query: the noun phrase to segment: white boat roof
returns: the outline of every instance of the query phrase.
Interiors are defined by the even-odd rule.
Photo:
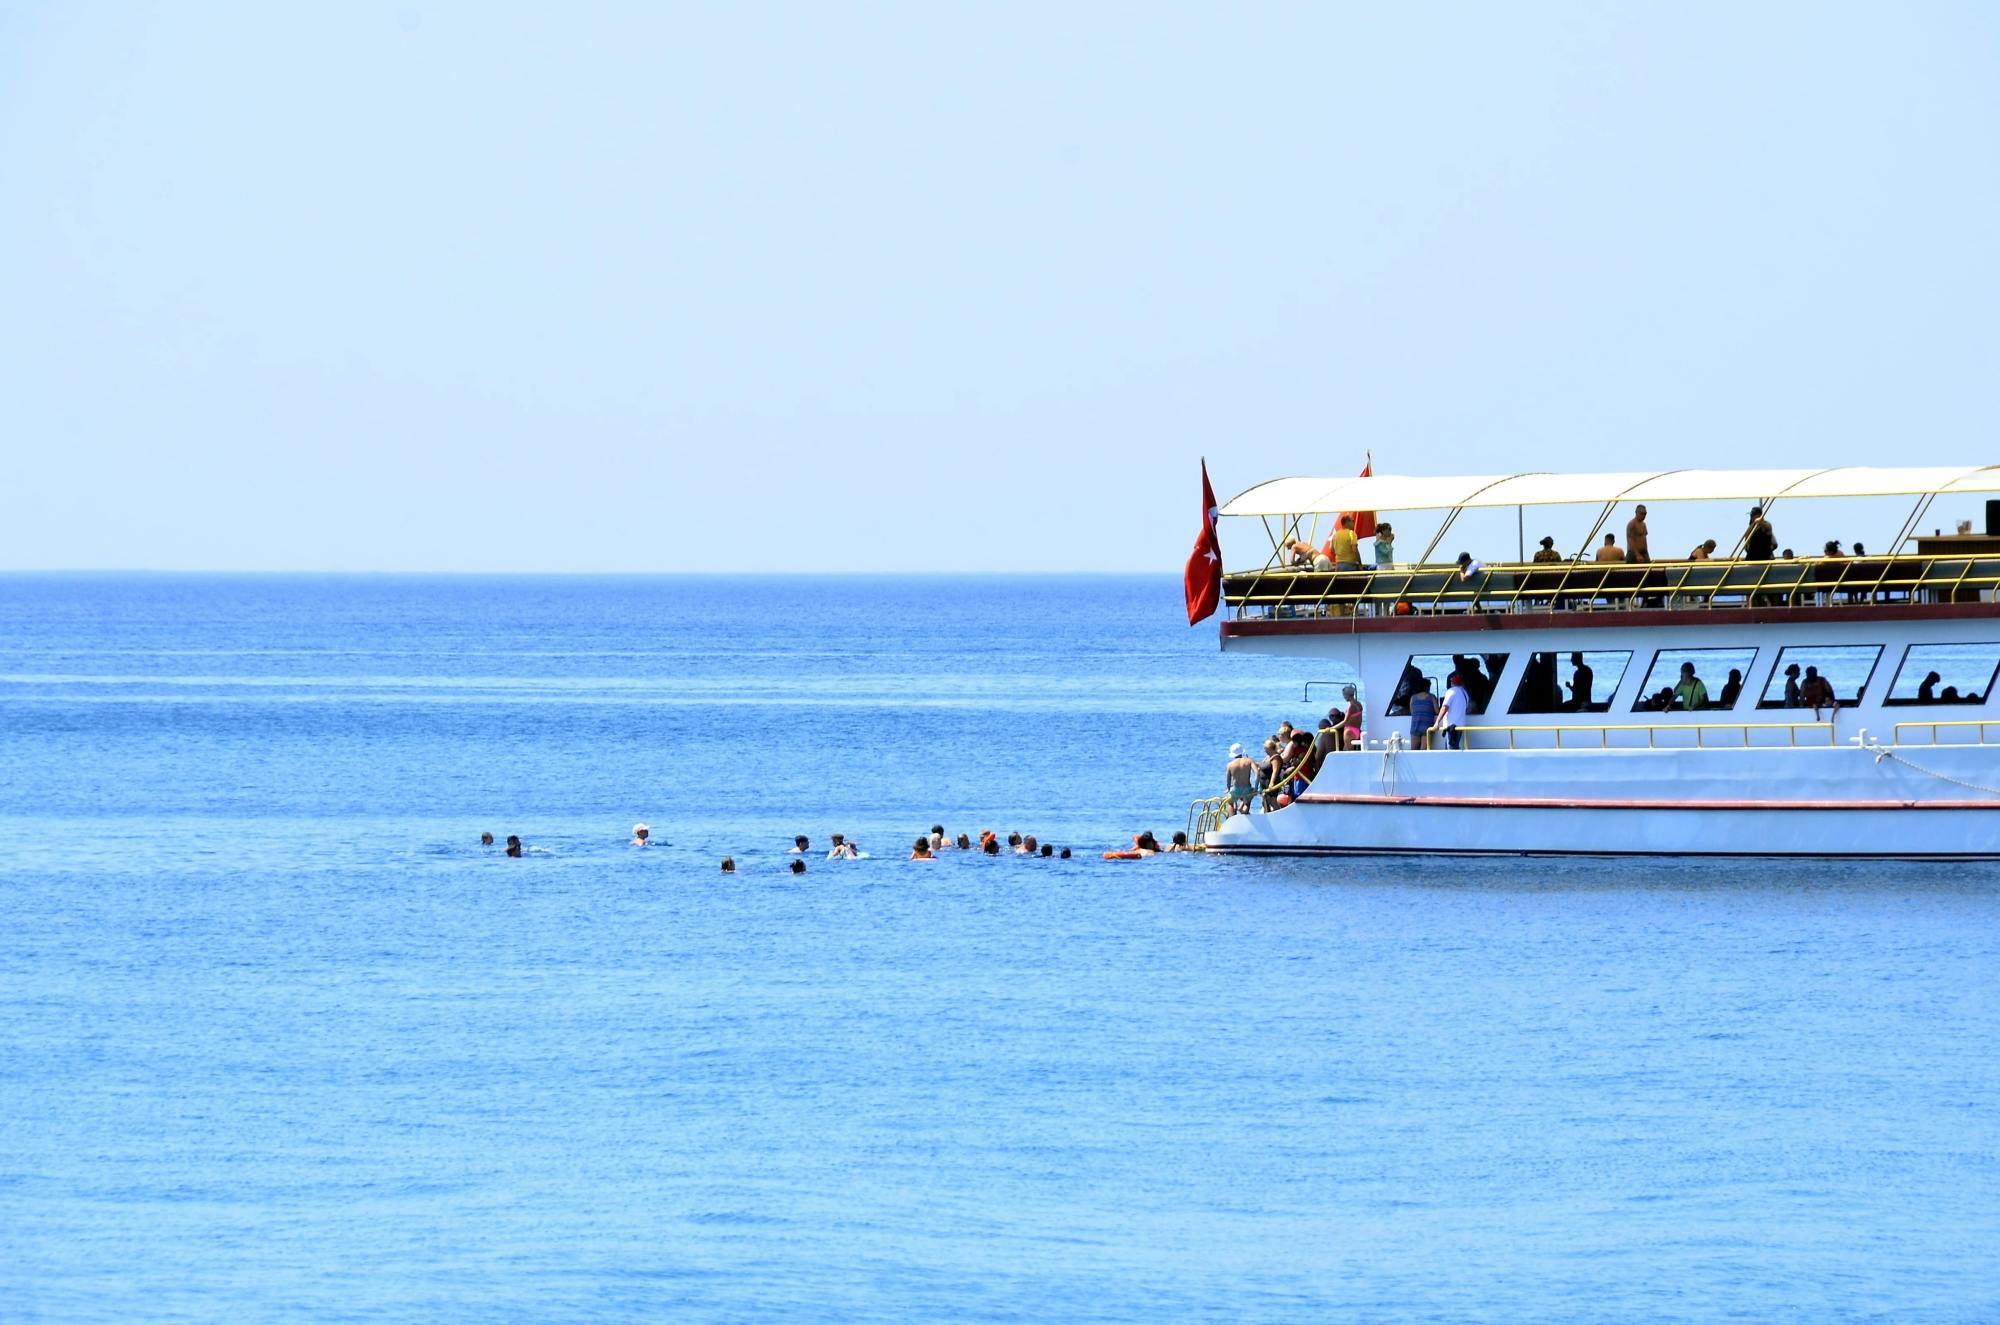
[[[1824,469],[1692,469],[1657,472],[1443,476],[1383,475],[1365,478],[1282,478],[1251,487],[1224,504],[1218,514],[1225,516],[1329,514],[1347,511],[1394,511],[1512,506],[1713,500],[1771,501],[1777,498],[1907,496],[2000,492],[2000,467],[1929,466],[1925,467],[1848,467]]]

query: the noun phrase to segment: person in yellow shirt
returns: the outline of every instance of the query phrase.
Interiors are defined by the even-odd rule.
[[[1626,554],[1616,543],[1614,534],[1605,533],[1603,544],[1596,550],[1595,560],[1599,562],[1625,562]]]
[[[1362,569],[1352,515],[1342,515],[1329,544],[1330,552],[1335,570],[1350,571]]]

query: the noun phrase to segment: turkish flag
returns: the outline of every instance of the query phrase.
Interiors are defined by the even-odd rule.
[[[1372,537],[1376,530],[1376,514],[1371,510],[1345,513],[1352,515],[1355,521],[1354,532],[1358,541]],[[1366,478],[1372,475],[1372,453],[1367,458],[1359,477]]]
[[[1202,465],[1202,527],[1184,571],[1184,586],[1190,626],[1213,614],[1219,605],[1222,573],[1222,560],[1217,530],[1218,509],[1203,459]]]

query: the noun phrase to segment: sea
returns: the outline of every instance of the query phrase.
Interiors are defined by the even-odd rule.
[[[1212,1322],[1995,1321],[2000,1300],[2000,870],[1962,864],[1102,859],[1137,832],[1185,829],[1190,801],[1220,791],[1228,748],[1325,713],[1346,675],[1330,663],[1221,655],[1212,622],[1190,629],[1174,577],[837,578],[16,575],[0,577],[0,1319],[9,1322]],[[1072,858],[905,857],[930,826],[1036,835]],[[787,871],[794,834],[813,841],[804,876]],[[866,855],[824,859],[836,831]],[[520,859],[479,843],[519,835]]]

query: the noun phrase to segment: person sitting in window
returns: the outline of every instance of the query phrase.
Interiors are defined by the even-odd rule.
[[[1718,546],[1717,540],[1711,538],[1705,540],[1688,554],[1688,561],[1699,561],[1711,559]]]
[[[1560,553],[1555,550],[1553,536],[1544,536],[1540,541],[1540,548],[1532,557],[1533,563],[1560,563],[1563,559]]]
[[[1946,685],[1938,696],[1938,703],[1953,704],[1963,702],[1956,686]]]
[[[1593,701],[1594,671],[1587,663],[1582,652],[1572,652],[1571,657],[1573,676],[1567,684],[1571,696],[1564,707],[1567,711],[1581,712],[1590,711]]]
[[[1741,694],[1743,679],[1740,669],[1730,669],[1727,679],[1721,693],[1718,707],[1725,709],[1734,708]]]
[[[1934,670],[1927,673],[1918,686],[1916,698],[1916,702],[1926,704],[1937,702],[1936,687],[1942,680],[1940,673]]]
[[[1626,559],[1626,554],[1617,544],[1612,533],[1607,532],[1604,536],[1604,541],[1595,552],[1595,560],[1602,563],[1623,563]]]
[[[1674,706],[1681,711],[1698,711],[1709,707],[1709,695],[1692,662],[1682,662],[1679,682],[1673,689]]]
[[[1818,672],[1816,666],[1808,666],[1805,670],[1805,676],[1799,687],[1799,694],[1802,704],[1813,709],[1815,722],[1820,718],[1822,709],[1836,707],[1836,695],[1830,682]]]

